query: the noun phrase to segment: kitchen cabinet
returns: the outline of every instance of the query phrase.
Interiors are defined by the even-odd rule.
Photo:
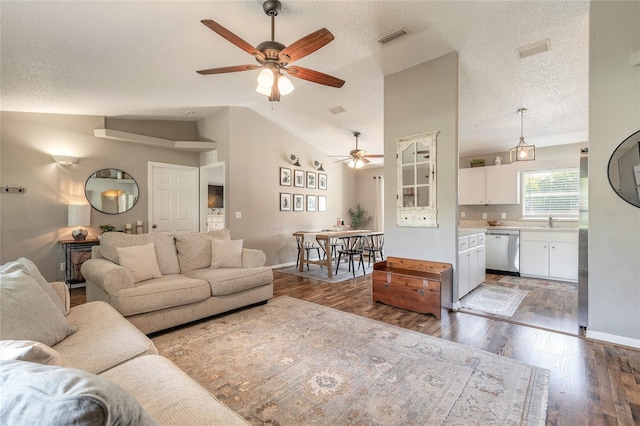
[[[520,204],[520,183],[519,174],[513,164],[506,165],[480,167],[459,169],[459,185],[458,196],[460,205],[480,205],[503,204]]]
[[[458,300],[474,289],[484,281],[486,277],[486,268],[485,233],[480,233],[467,236],[462,236],[458,238]]]
[[[546,278],[567,281],[577,282],[578,278],[578,235],[576,231],[555,231],[549,232],[521,231],[520,252],[520,272],[522,276]]]

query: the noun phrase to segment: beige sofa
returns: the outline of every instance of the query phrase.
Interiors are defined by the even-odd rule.
[[[104,301],[110,304],[140,330],[147,334],[253,304],[264,302],[273,297],[273,274],[271,268],[263,266],[266,258],[262,251],[242,248],[242,240],[231,241],[228,229],[203,233],[151,234],[132,235],[115,232],[102,234],[100,246],[93,246],[92,258],[83,263],[80,271],[86,280],[87,301]],[[147,256],[139,254],[146,249]]]
[[[205,424],[234,425],[247,424],[242,418],[219,401],[167,359],[158,355],[153,342],[105,302],[92,302],[69,308],[69,293],[65,284],[59,282],[47,283],[32,262],[22,258],[17,261],[0,266],[0,388],[0,415],[3,425],[26,424],[52,425],[67,424],[130,424],[201,425]]]

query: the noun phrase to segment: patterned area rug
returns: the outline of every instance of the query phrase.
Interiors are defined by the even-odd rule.
[[[500,283],[515,284],[513,285],[525,286],[555,290],[574,292],[577,292],[577,284],[575,283],[557,281],[533,278],[510,276],[505,276],[499,280]]]
[[[490,424],[540,425],[545,424],[549,371],[521,363],[505,357],[286,296],[271,300],[268,304],[240,311],[158,336],[153,339],[161,354],[169,358],[218,398],[254,425],[345,425],[449,425]]]
[[[460,301],[462,308],[470,309],[507,317],[512,317],[518,307],[529,291],[516,289],[494,285],[482,284],[480,286],[467,295],[463,297]]]
[[[325,282],[334,283],[348,280],[353,278],[353,273],[348,270],[348,264],[341,262],[337,275],[333,274],[332,278],[328,278],[326,268],[321,268],[317,265],[311,265],[308,272],[305,265],[303,272],[299,272],[296,266],[282,269],[278,269],[278,272],[317,280]],[[373,267],[373,261],[371,267],[367,267],[367,263],[365,260],[365,270],[366,274],[371,274]],[[361,268],[356,271],[356,278],[364,276]],[[335,262],[332,270],[335,274]]]

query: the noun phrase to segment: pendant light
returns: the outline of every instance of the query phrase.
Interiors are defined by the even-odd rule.
[[[519,142],[515,147],[510,150],[510,162],[523,161],[530,161],[535,160],[535,145],[530,145],[525,142],[523,135],[523,118],[524,112],[528,110],[525,108],[521,108],[516,111],[521,115],[521,134]]]

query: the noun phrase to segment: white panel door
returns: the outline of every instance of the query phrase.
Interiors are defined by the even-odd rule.
[[[199,185],[199,169],[195,167],[149,162],[148,168],[149,172],[149,232],[168,232],[199,231],[199,211],[198,207],[199,197],[198,193]]]
[[[554,242],[550,243],[549,260],[549,276],[553,278],[558,278],[577,281],[578,279],[578,243]]]
[[[472,205],[485,204],[485,176],[483,168],[469,168],[459,169],[458,196],[458,205]]]

